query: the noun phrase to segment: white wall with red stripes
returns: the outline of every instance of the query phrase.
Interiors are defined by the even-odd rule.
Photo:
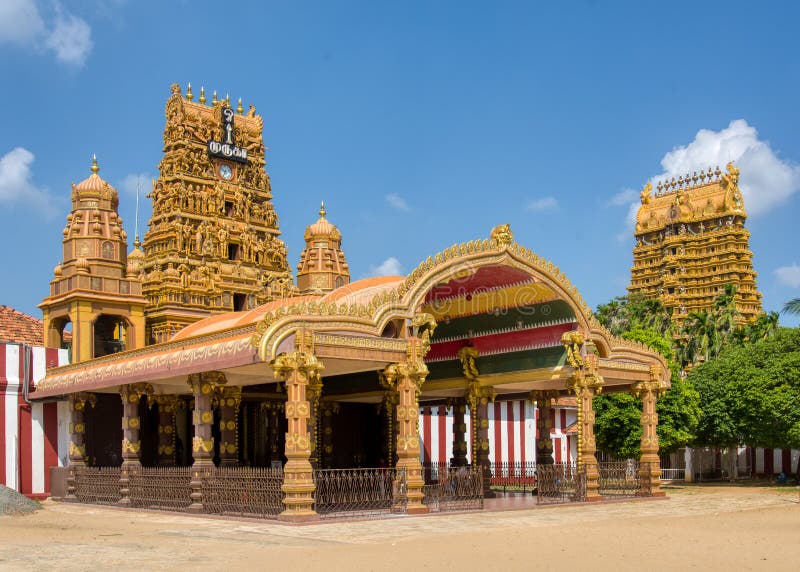
[[[67,401],[27,403],[24,393],[26,375],[30,392],[44,377],[47,368],[68,364],[68,350],[0,343],[0,483],[30,496],[47,495],[50,489],[49,476],[49,466],[64,466],[68,462],[69,410]],[[28,367],[26,373],[26,352],[28,356]]]
[[[536,441],[537,433],[536,422],[539,412],[536,405],[526,400],[499,400],[488,406],[488,430],[490,446],[489,458],[492,463],[536,462]],[[422,440],[421,463],[448,463],[453,456],[453,408],[442,405],[419,407],[419,432]],[[554,447],[554,460],[558,463],[575,462],[577,451],[576,435],[567,435],[567,429],[577,421],[575,408],[551,407],[551,437]],[[467,427],[467,457],[471,459],[471,444],[469,436],[473,434],[472,419],[468,408],[464,416]]]

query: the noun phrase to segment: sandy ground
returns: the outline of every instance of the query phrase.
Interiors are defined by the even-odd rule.
[[[267,522],[192,517],[170,514],[47,502],[44,510],[24,517],[0,517],[0,570],[398,570],[772,570],[798,570],[800,566],[800,509],[797,488],[691,486],[671,488],[667,500],[626,502],[502,512],[436,515],[291,527]]]

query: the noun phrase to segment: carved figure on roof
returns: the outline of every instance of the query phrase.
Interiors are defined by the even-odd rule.
[[[648,181],[642,190],[640,194],[641,202],[644,206],[650,202],[652,187],[652,183]]]
[[[581,350],[584,340],[584,338],[580,331],[574,330],[563,333],[561,341],[567,352],[567,362],[574,368],[578,368],[583,366],[583,359],[581,355]]]
[[[457,356],[461,362],[464,376],[468,381],[473,381],[477,379],[479,375],[479,372],[476,364],[476,360],[479,356],[479,352],[471,345],[466,345],[459,350]]]
[[[416,334],[422,341],[422,356],[424,357],[430,348],[432,337],[437,325],[435,319],[431,314],[425,313],[417,313],[412,320],[412,325]]]
[[[513,235],[509,224],[502,224],[493,228],[491,232],[491,237],[492,245],[497,248],[503,248],[513,243]]]

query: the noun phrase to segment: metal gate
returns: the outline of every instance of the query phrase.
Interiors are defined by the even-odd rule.
[[[539,464],[537,468],[536,492],[539,504],[557,504],[575,502],[581,502],[585,500],[585,490],[586,476],[584,471],[571,464]]]

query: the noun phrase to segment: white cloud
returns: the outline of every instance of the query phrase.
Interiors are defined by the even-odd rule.
[[[390,193],[385,196],[386,201],[388,202],[391,207],[397,210],[407,212],[411,210],[409,206],[406,201],[402,197],[395,193]]]
[[[68,12],[57,2],[46,5],[52,13],[43,16],[34,0],[1,0],[0,5],[0,42],[11,43],[36,50],[51,50],[59,62],[82,67],[92,49],[91,28],[85,20]]]
[[[744,196],[745,207],[749,215],[756,216],[766,213],[787,200],[800,189],[800,167],[792,162],[780,159],[768,142],[759,139],[757,130],[742,119],[737,119],[719,131],[704,129],[698,131],[693,141],[686,145],[676,147],[665,154],[661,161],[663,172],[649,180],[656,186],[658,182],[719,166],[723,171],[728,161],[733,161],[740,170],[739,186]],[[611,197],[609,204],[617,206],[628,205],[625,232],[616,237],[621,240],[631,236],[639,206],[638,192],[629,194],[627,189]],[[628,193],[629,202],[622,199]]]
[[[3,155],[0,159],[0,204],[26,203],[39,209],[47,217],[55,215],[55,209],[52,203],[52,198],[46,190],[35,185],[32,181],[31,166],[35,159],[34,154],[20,146]]]
[[[45,45],[54,51],[58,60],[69,64],[83,66],[93,46],[91,38],[91,29],[86,21],[65,11],[57,6],[54,24],[46,40]]]
[[[403,274],[401,264],[397,258],[393,257],[389,257],[380,264],[381,265],[371,267],[369,274],[371,276],[394,276]]]
[[[784,285],[796,288],[800,288],[800,265],[794,263],[791,265],[782,267],[775,269],[775,274],[779,282]]]
[[[550,196],[551,197],[546,197],[529,202],[526,208],[530,211],[537,211],[552,210],[557,209],[558,205],[557,201],[554,197]]]
[[[723,169],[729,161],[733,161],[740,170],[740,186],[748,213],[755,216],[765,213],[779,205],[800,189],[800,166],[780,159],[767,141],[759,140],[757,130],[742,119],[732,121],[726,128],[719,131],[700,129],[692,142],[685,146],[677,147],[665,155],[661,162],[664,172],[653,179],[654,185],[658,181],[717,166]]]
[[[612,197],[607,203],[608,206],[621,206],[628,205],[632,201],[638,198],[639,194],[636,190],[627,188],[612,196]]]
[[[23,45],[36,41],[45,30],[44,24],[34,0],[3,0],[0,4],[0,42],[5,42]]]
[[[131,173],[124,177],[119,184],[118,189],[130,195],[135,197],[137,193],[137,184],[139,191],[140,197],[144,198],[146,194],[152,190],[152,177],[146,173]]]

